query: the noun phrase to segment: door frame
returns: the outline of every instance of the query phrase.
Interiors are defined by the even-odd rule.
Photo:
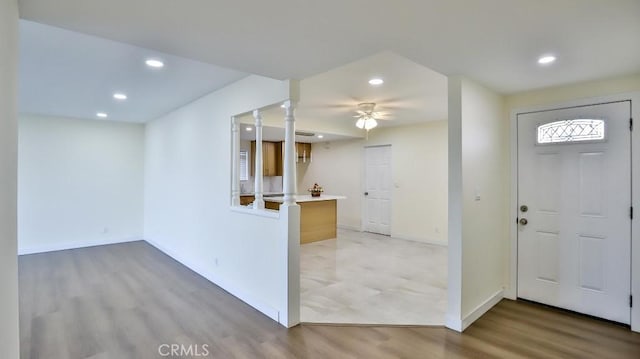
[[[364,145],[361,151],[362,156],[361,167],[361,195],[360,193],[361,201],[361,209],[360,232],[366,232],[366,227],[365,222],[367,218],[366,197],[363,192],[366,192],[366,177],[367,173],[366,164],[366,151],[368,148],[385,147],[391,148],[391,161],[390,166],[392,187],[391,194],[391,204],[390,208],[389,229],[390,235],[392,238],[393,224],[393,207],[395,192],[393,186],[393,146],[389,143],[384,144]]]
[[[518,244],[517,239],[518,229],[516,221],[518,217],[518,135],[517,118],[519,114],[574,107],[606,103],[630,101],[631,111],[631,116],[634,120],[634,129],[631,133],[631,161],[632,205],[640,210],[640,186],[633,187],[634,179],[640,178],[640,136],[634,136],[634,132],[640,131],[640,92],[626,93],[588,98],[528,107],[517,108],[510,110],[510,177],[509,224],[509,278],[504,293],[504,297],[513,300],[517,299]],[[631,294],[635,298],[633,307],[631,309],[631,331],[640,332],[640,217],[636,216],[632,221],[631,232]]]

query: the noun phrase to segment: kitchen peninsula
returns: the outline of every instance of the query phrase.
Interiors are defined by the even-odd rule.
[[[324,194],[318,197],[314,197],[310,195],[295,195],[297,204],[301,206],[300,223],[300,243],[304,244],[323,240],[336,238],[337,234],[337,200],[347,198],[343,196],[325,195]],[[269,209],[279,210],[279,206],[284,202],[284,197],[281,196],[277,197],[264,197],[265,207]]]

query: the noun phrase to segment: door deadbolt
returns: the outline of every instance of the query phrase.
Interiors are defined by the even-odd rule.
[[[529,211],[528,210],[528,206],[526,205],[521,205],[520,207],[520,211],[525,212]]]
[[[520,224],[522,225],[526,225],[528,224],[528,220],[525,218],[521,218],[519,221]]]

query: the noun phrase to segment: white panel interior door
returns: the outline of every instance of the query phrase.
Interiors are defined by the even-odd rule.
[[[535,301],[623,323],[630,324],[630,293],[631,207],[630,102],[612,103],[524,114],[518,115],[518,218],[528,220],[526,224],[520,222],[518,230],[518,297]],[[603,140],[576,141],[577,133],[596,135],[592,127],[575,127],[577,122],[569,123],[559,121],[575,119],[603,119],[605,135]],[[546,132],[545,141],[553,138],[554,143],[538,144],[538,126],[554,122],[558,124]],[[566,137],[573,130],[573,136]],[[522,206],[529,207],[524,212]]]
[[[391,171],[391,146],[365,147],[365,209],[364,230],[368,232],[390,235],[391,209],[392,184]]]

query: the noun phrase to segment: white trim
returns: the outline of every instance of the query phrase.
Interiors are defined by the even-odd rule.
[[[248,214],[257,216],[262,217],[278,219],[280,218],[279,211],[275,210],[265,209],[256,209],[252,207],[240,206],[231,206],[230,208],[232,212]]]
[[[337,226],[338,229],[351,230],[351,231],[362,232],[362,230],[360,226],[356,226],[352,225],[342,224],[338,223]]]
[[[516,220],[518,211],[517,202],[517,117],[519,113],[558,109],[559,108],[590,105],[600,103],[631,100],[632,104],[632,111],[631,116],[635,119],[634,130],[632,134],[632,178],[634,182],[640,177],[640,167],[637,162],[640,157],[640,145],[633,133],[639,131],[638,121],[640,117],[640,92],[628,92],[618,94],[586,98],[557,103],[512,109],[510,113],[511,141],[511,204],[509,217],[511,226],[510,231],[510,246],[511,246],[509,275],[510,275],[509,285],[505,290],[505,297],[511,299],[517,299],[517,229]],[[636,298],[640,298],[640,245],[634,245],[640,242],[640,220],[632,220],[631,282],[631,294]],[[640,306],[637,305],[631,308],[631,331],[640,332]],[[637,203],[640,203],[640,191],[634,186],[632,196],[632,205],[638,207]]]
[[[258,299],[246,292],[237,288],[231,283],[208,271],[198,264],[182,256],[150,239],[143,239],[148,243],[159,250],[180,263],[226,291],[255,309],[277,322],[280,320],[280,314],[278,310]]]
[[[448,247],[448,241],[424,237],[414,237],[401,234],[392,234],[390,238],[409,241],[416,242],[433,245]]]
[[[140,237],[129,237],[131,238],[117,239],[109,239],[88,241],[72,242],[68,242],[44,245],[26,246],[19,246],[18,251],[18,255],[24,255],[42,253],[48,252],[82,248],[114,244],[138,241],[144,240]]]
[[[508,271],[509,275],[508,285],[504,292],[506,297],[513,300],[517,299],[517,233],[518,227],[517,223],[518,209],[518,188],[517,184],[518,168],[517,164],[518,152],[517,153],[518,144],[517,140],[518,136],[517,119],[517,113],[522,111],[512,110],[510,116],[510,167],[511,177],[510,196],[509,219],[510,226],[509,230],[510,238],[510,254]]]
[[[365,159],[366,153],[366,146],[362,146],[360,149],[360,184],[361,189],[360,192],[360,228],[357,230],[364,233],[365,229],[365,222],[367,214],[366,213],[366,197],[364,194],[366,191],[366,157]]]
[[[504,297],[504,291],[505,290],[501,289],[495,293],[482,303],[473,310],[463,319],[461,323],[462,331],[466,329],[474,322],[502,300]]]
[[[462,320],[461,320],[457,318],[453,318],[449,316],[447,316],[445,320],[445,324],[446,328],[459,332],[462,332],[463,330],[462,324]]]

